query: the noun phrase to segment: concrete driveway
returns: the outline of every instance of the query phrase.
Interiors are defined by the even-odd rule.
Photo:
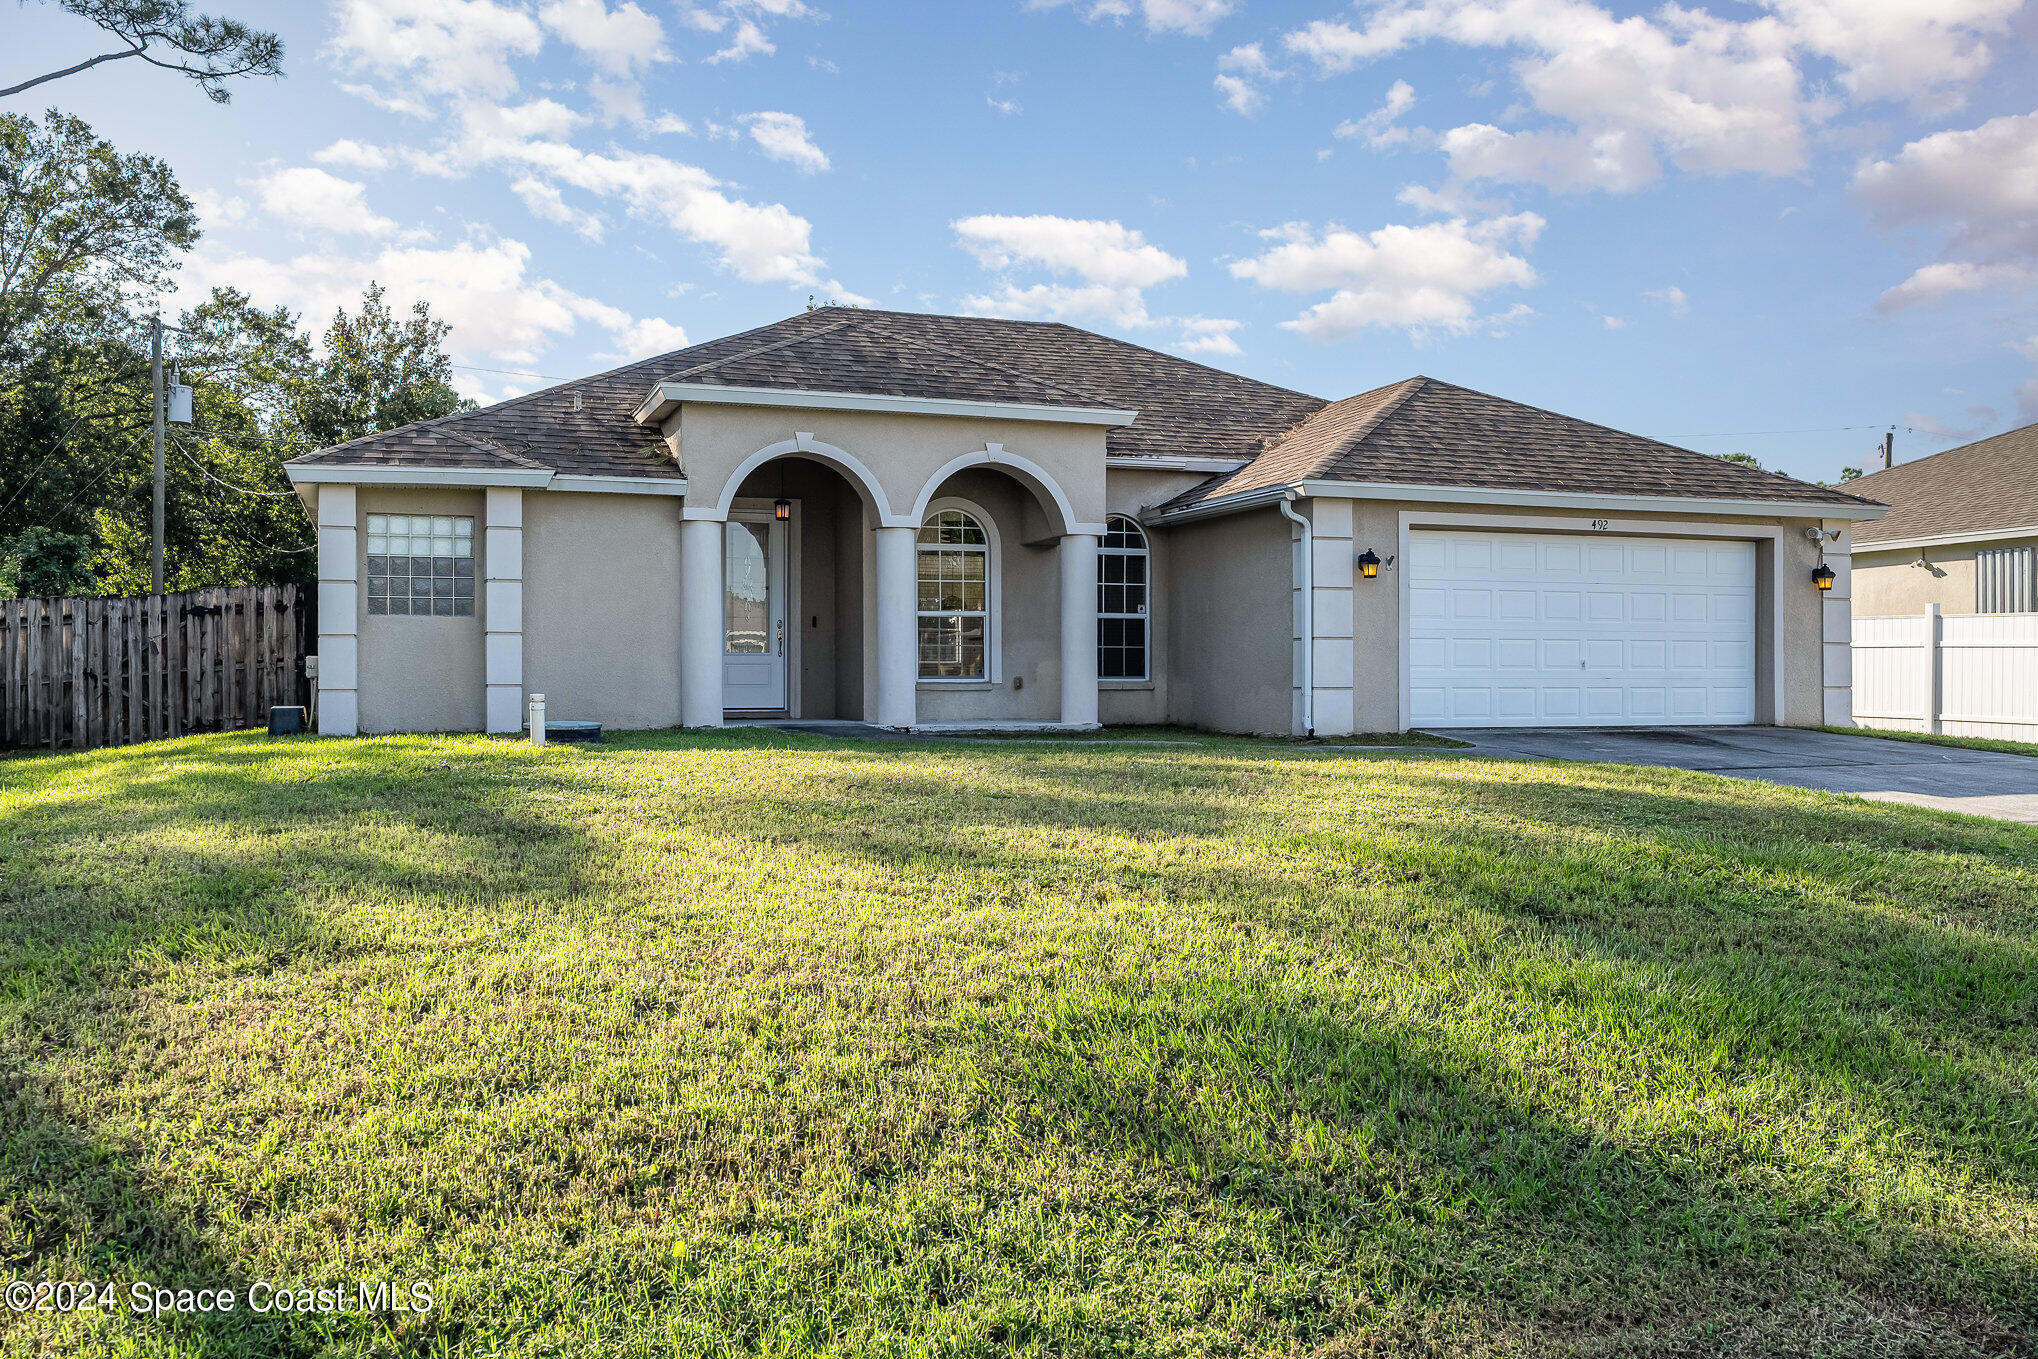
[[[1474,742],[1479,756],[1600,761],[1699,770],[1727,776],[1855,794],[1870,799],[1908,803],[2038,826],[2038,758],[2016,755],[1778,727],[1680,727],[1672,728],[1498,728],[1454,731],[1449,734]]]

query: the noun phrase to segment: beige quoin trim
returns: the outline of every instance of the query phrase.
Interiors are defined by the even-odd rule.
[[[316,642],[320,673],[318,680],[318,730],[321,735],[352,736],[358,733],[358,635],[359,623],[357,491],[353,485],[321,485],[317,497],[319,635]]]
[[[1438,528],[1514,528],[1592,536],[1602,533],[1618,536],[1720,538],[1772,544],[1770,657],[1772,670],[1770,712],[1758,715],[1758,720],[1781,726],[1785,697],[1785,571],[1781,569],[1781,544],[1787,535],[1800,530],[1761,526],[1607,519],[1602,529],[1586,529],[1581,522],[1588,515],[1531,516],[1402,510],[1398,517],[1396,570],[1400,620],[1398,625],[1399,719],[1403,731],[1411,726],[1411,662],[1409,644],[1409,554],[1411,529]]]
[[[483,605],[485,685],[484,728],[489,733],[518,733],[523,726],[523,493],[519,488],[490,487],[485,492]]]

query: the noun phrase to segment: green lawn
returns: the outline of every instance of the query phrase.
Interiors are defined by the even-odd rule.
[[[1840,727],[1822,726],[1815,729],[1838,734],[1875,738],[2032,756],[2038,756],[2038,744],[1991,738],[1967,737],[1859,727]]]
[[[219,1286],[430,1280],[437,1306],[401,1318],[0,1316],[0,1352],[12,1354],[912,1355],[2031,1354],[2038,1333],[2038,834],[2027,828],[1668,770],[1316,752],[1224,741],[1178,748],[864,744],[746,731],[541,749],[486,737],[274,740],[253,733],[0,764],[0,1275]]]

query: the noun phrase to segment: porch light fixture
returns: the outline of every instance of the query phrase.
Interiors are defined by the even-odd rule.
[[[781,497],[774,502],[774,513],[775,519],[781,522],[789,521],[792,513],[792,503],[789,498]]]
[[[1377,576],[1381,563],[1379,556],[1369,548],[1356,559],[1361,574],[1364,578],[1371,579]]]
[[[1833,587],[1835,580],[1835,573],[1829,565],[1822,563],[1811,573],[1815,584],[1820,591],[1828,591]]]

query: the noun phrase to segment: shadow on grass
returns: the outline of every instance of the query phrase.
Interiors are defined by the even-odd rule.
[[[200,948],[272,971],[304,953],[347,947],[308,906],[332,891],[567,906],[600,889],[615,849],[568,800],[627,777],[670,781],[627,810],[681,838],[697,831],[884,869],[899,892],[938,906],[967,874],[1006,879],[1015,910],[1032,894],[1094,883],[1215,933],[1242,927],[1279,945],[1240,971],[1192,956],[1161,985],[1069,963],[1000,1008],[958,1010],[951,1042],[977,1074],[986,1113],[1025,1149],[1058,1146],[1167,1167],[1183,1214],[1241,1207],[1271,1224],[1283,1258],[1269,1262],[1258,1314],[1317,1341],[1382,1326],[1382,1343],[1424,1345],[1439,1309],[1468,1300],[1499,1329],[1549,1348],[2018,1353],[2038,1326],[2038,1289],[2026,1257],[1859,1202],[1840,1175],[1823,1203],[1811,1172],[1734,1133],[1617,1137],[1570,1113],[1525,1070],[1430,1018],[1355,1008],[1334,981],[1295,982],[1311,961],[1367,967],[1353,943],[1386,920],[1426,933],[1486,914],[1563,969],[1587,961],[1614,977],[1621,1023],[1716,1033],[1743,1077],[1767,1068],[1807,1082],[1860,1126],[1917,1134],[1933,1155],[2032,1194],[2038,1107],[2027,1080],[2037,1012],[2030,836],[1903,809],[1761,795],[1759,807],[1704,796],[1681,776],[1633,775],[1576,783],[1472,763],[1254,763],[1232,751],[1108,752],[858,747],[774,733],[635,738],[571,755],[427,740],[317,744],[314,761],[284,777],[270,741],[202,737],[89,777],[57,760],[0,767],[0,792],[39,795],[0,831],[0,916],[8,1065],[0,1172],[21,1209],[4,1236],[21,1274],[48,1262],[191,1285],[231,1280],[197,1200],[163,1201],[140,1150],[109,1146],[65,1114],[62,1060],[123,1023],[137,967]],[[213,1353],[310,1353],[334,1335],[310,1323],[206,1322],[186,1342]],[[784,760],[781,777],[708,800],[687,782],[693,756],[763,752]],[[1566,983],[1510,977],[1527,1009],[1583,1020]],[[315,860],[295,859],[263,843],[265,823],[323,834]],[[383,1348],[458,1344],[461,1323],[440,1312]],[[1273,815],[1269,796],[1312,777],[1355,785]],[[130,874],[105,875],[104,839],[134,847]],[[955,776],[964,764],[994,771],[978,786]]]

